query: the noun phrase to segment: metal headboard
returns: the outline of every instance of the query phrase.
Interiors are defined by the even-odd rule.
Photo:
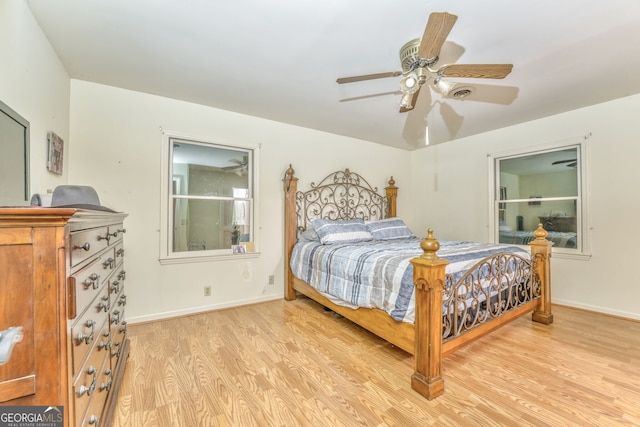
[[[306,191],[297,191],[296,196],[296,203],[297,225],[298,230],[305,230],[312,220],[316,218],[338,220],[361,218],[365,220],[376,220],[386,218],[388,214],[389,201],[387,197],[379,194],[377,187],[373,187],[360,175],[346,169],[342,171],[338,171],[330,174],[317,184],[311,183],[311,189]]]

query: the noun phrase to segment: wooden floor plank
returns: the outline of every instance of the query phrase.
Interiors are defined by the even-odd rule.
[[[451,354],[444,361],[445,395],[429,402],[410,388],[410,377],[413,371],[413,357],[344,319],[334,315],[305,297],[291,302],[275,301],[143,324],[128,326],[131,349],[114,418],[114,426],[414,426],[464,426],[491,425],[510,426],[573,425],[640,426],[640,322],[562,307],[554,307],[554,325],[532,323],[529,317],[522,318]]]

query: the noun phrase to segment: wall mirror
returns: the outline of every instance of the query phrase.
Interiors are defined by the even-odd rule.
[[[1,101],[0,103],[0,206],[25,206],[29,200],[29,122]]]

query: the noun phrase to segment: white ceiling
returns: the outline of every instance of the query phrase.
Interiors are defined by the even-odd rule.
[[[583,0],[491,1],[399,0],[230,0],[27,0],[31,10],[72,78],[95,82],[191,102],[411,150],[424,146],[426,125],[431,145],[635,94],[640,92],[640,0],[587,1]],[[430,13],[444,10],[459,16],[442,50],[439,63],[513,63],[513,72],[505,79],[450,79],[476,88],[474,93],[464,100],[444,98],[424,87],[413,112],[399,114],[398,77],[338,85],[335,78],[400,70],[398,51],[405,42],[421,36]]]

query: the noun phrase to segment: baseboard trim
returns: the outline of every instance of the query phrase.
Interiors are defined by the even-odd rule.
[[[143,323],[202,313],[205,312],[237,307],[275,300],[284,298],[280,295],[270,295],[244,300],[195,307],[179,310],[156,313],[142,316],[131,317],[127,316],[127,323],[132,324]],[[640,321],[640,314],[614,310],[603,307],[579,303],[574,301],[559,299],[553,299],[552,304],[604,314],[624,319]]]
[[[579,303],[572,301],[560,299],[552,299],[552,304],[555,304],[571,308],[574,308],[597,313],[604,314],[615,317],[628,320],[633,320],[640,321],[640,314],[621,311],[619,310],[613,310],[608,308]]]
[[[179,317],[197,314],[205,312],[218,310],[237,307],[275,300],[279,299],[283,299],[283,295],[270,295],[244,300],[227,302],[223,303],[195,307],[179,310],[156,313],[142,316],[137,316],[133,317],[127,316],[127,324],[137,324],[169,319]]]

